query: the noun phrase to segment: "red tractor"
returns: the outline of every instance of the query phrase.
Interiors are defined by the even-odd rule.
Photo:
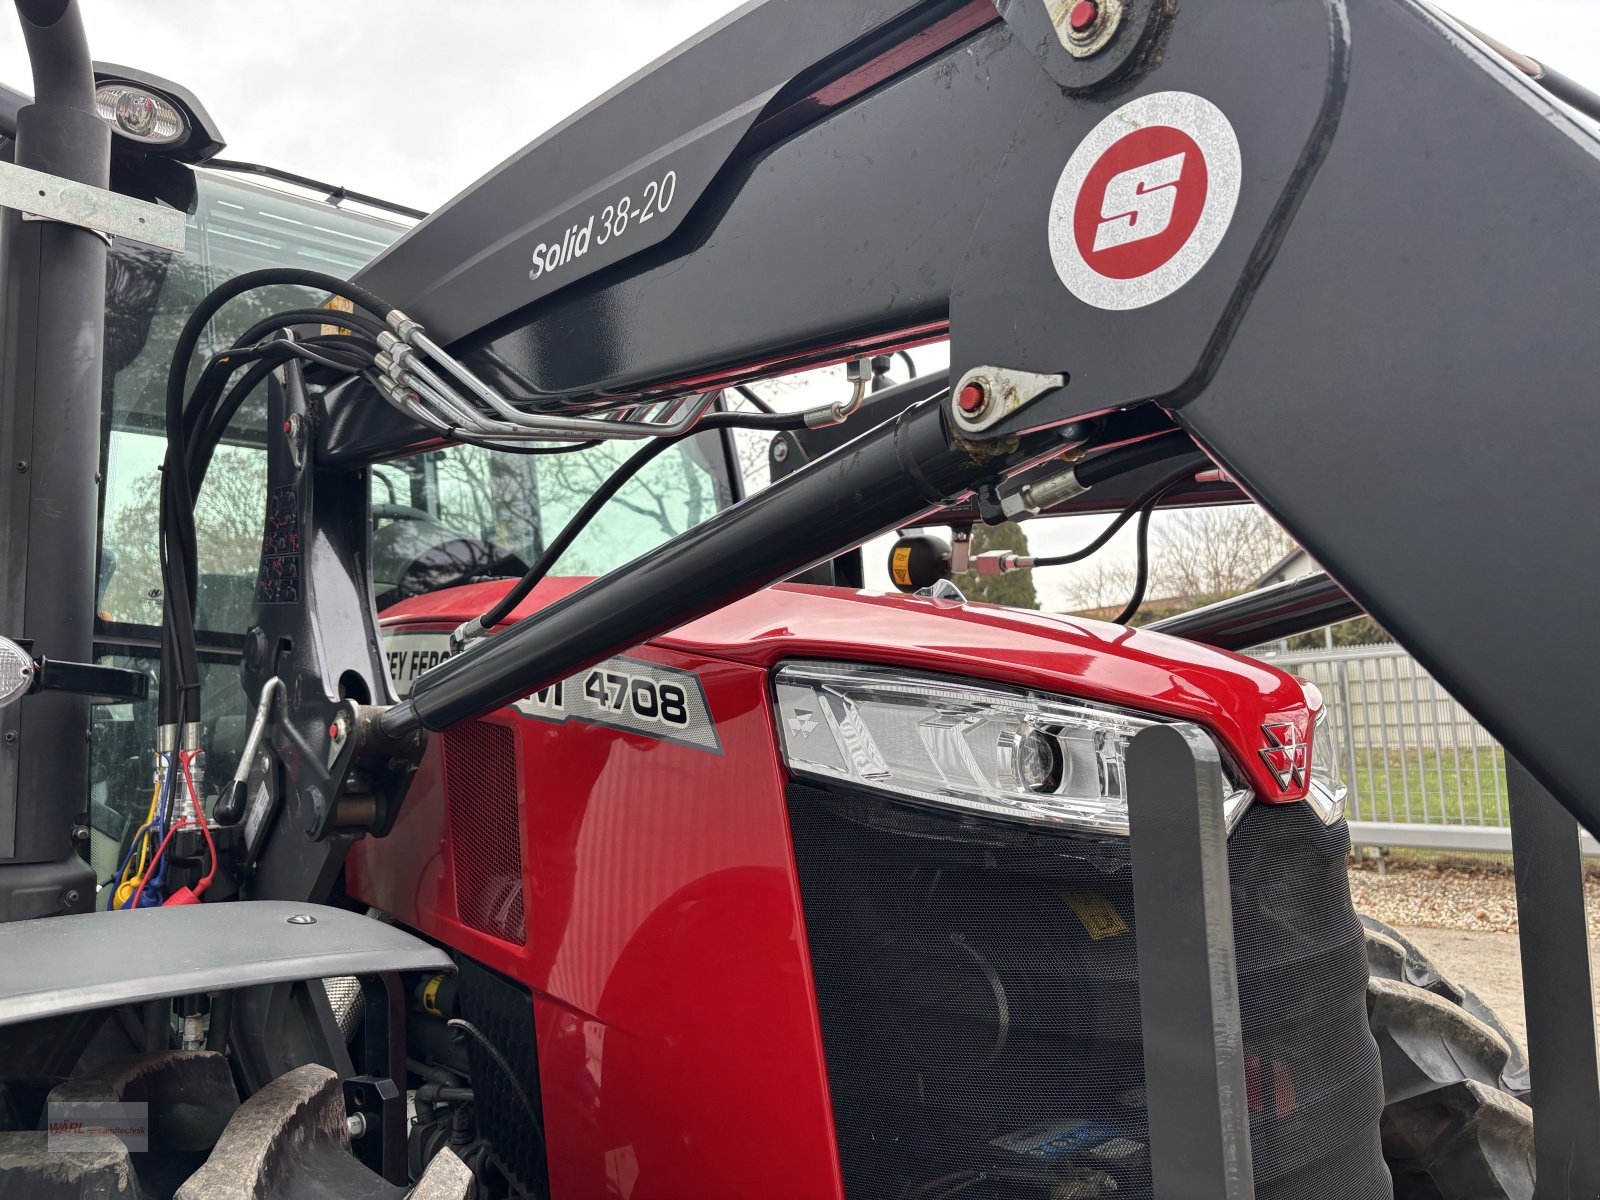
[[[6,521],[27,570],[5,677],[28,724],[3,757],[21,851],[0,867],[0,946],[14,978],[0,1000],[1,1195],[53,1195],[1066,1200],[1097,1197],[1480,1199],[1600,1194],[1600,1108],[1578,862],[1578,822],[1600,829],[1587,732],[1595,658],[1589,515],[1600,278],[1575,250],[1600,220],[1600,142],[1549,97],[1600,115],[1600,99],[1414,0],[1318,0],[1179,8],[1168,0],[766,0],[738,12],[562,124],[348,274],[285,263],[235,275],[189,306],[163,387],[114,412],[112,430],[160,430],[158,617],[93,622],[93,429],[33,425],[48,383],[83,422],[101,402],[60,330],[94,326],[105,225],[167,220],[171,199],[109,193],[103,164],[61,153],[44,121],[193,146],[203,113],[173,84],[116,74],[100,117],[72,3],[18,0],[40,70],[40,101],[18,114],[18,161],[75,179],[34,230],[8,215],[11,287],[36,289],[42,353],[7,365],[8,435],[54,473]],[[1316,688],[1231,651],[1367,610],[1509,746],[1533,1072],[1492,1012],[1350,903],[1344,797]],[[1143,533],[1157,507],[1249,499],[1266,505],[1330,572],[1142,629],[967,603],[943,577],[966,556],[913,536],[895,552],[900,595],[864,591],[857,546],[882,531],[1101,511]],[[140,699],[129,663],[87,662],[111,639],[157,664],[154,766],[106,879],[92,879],[71,839],[90,698]],[[247,572],[219,571],[203,503],[246,444],[265,455],[265,524]],[[848,387],[803,412],[772,411],[759,381],[844,362]],[[948,336],[951,371],[873,391],[874,358]],[[730,430],[772,434],[773,486],[743,496]],[[1537,568],[1546,620],[1507,636],[1503,617]],[[74,532],[47,567],[43,540],[66,511]],[[1063,562],[993,555],[992,572]]]

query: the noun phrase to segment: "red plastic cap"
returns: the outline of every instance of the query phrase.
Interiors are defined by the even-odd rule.
[[[192,905],[201,903],[200,897],[189,887],[185,886],[180,888],[163,902],[162,907],[172,906]]]
[[[1094,24],[1098,16],[1098,4],[1093,0],[1080,0],[1073,7],[1069,14],[1069,24],[1074,31],[1083,32]]]
[[[985,405],[986,395],[984,390],[978,383],[969,383],[963,387],[958,397],[958,406],[962,411],[970,414],[978,411]]]

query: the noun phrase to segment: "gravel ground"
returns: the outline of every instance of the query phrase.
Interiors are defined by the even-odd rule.
[[[1468,862],[1431,864],[1405,861],[1392,862],[1386,875],[1379,874],[1375,863],[1367,862],[1352,866],[1350,880],[1356,909],[1396,926],[1507,933],[1518,932],[1513,876],[1509,868],[1498,863],[1476,864]],[[1600,938],[1600,878],[1587,874],[1585,881],[1590,936]]]

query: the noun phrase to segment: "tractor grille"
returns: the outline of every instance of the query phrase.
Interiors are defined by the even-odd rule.
[[[515,737],[511,729],[486,722],[468,720],[443,734],[443,766],[445,775],[450,851],[458,919],[470,928],[519,945],[526,941]]]
[[[531,995],[527,989],[462,954],[456,954],[458,1011],[494,1045],[505,1061],[503,1067],[476,1038],[468,1037],[465,1042],[480,1132],[488,1140],[502,1170],[512,1176],[512,1194],[537,1199],[549,1195],[542,1127],[543,1116]],[[515,1074],[520,1090],[511,1083],[506,1067]],[[535,1108],[531,1114],[524,1105],[524,1099]]]
[[[1133,906],[1126,842],[1098,843],[894,804],[856,793],[791,784],[789,805],[846,1191],[853,1200],[890,1196],[907,1200],[1053,1200],[1058,1197],[1151,1197]],[[1365,1016],[1366,958],[1345,875],[1348,830],[1325,827],[1306,805],[1252,808],[1230,838],[1230,867],[1256,1192],[1258,1200],[1364,1200],[1392,1195],[1378,1134],[1382,1097],[1378,1056]]]

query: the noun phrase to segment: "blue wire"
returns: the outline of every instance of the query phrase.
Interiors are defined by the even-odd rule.
[[[157,814],[157,844],[159,848],[167,833],[171,799],[178,767],[176,751],[166,755],[166,768],[163,791]],[[166,861],[163,855],[158,863],[152,863],[152,874],[147,881],[144,894],[150,898],[150,903],[139,905],[146,908],[160,903],[159,894],[160,885],[164,882]]]
[[[138,846],[140,839],[147,830],[155,829],[155,842],[158,850],[165,836],[167,811],[174,782],[172,755],[157,755],[166,765],[162,794],[158,802],[155,819],[145,824],[136,835],[114,878],[120,881],[122,873]],[[158,863],[152,863],[152,870],[156,872],[150,876],[144,887],[146,899],[138,907],[150,907],[160,903],[159,885],[163,882],[166,864],[164,858]],[[116,905],[116,887],[112,887],[106,910],[111,911],[118,907],[125,909],[133,907],[135,897],[139,895],[137,888],[121,906]]]
[[[140,843],[140,840],[153,825],[153,820],[140,827],[130,845],[128,850],[113,876],[113,885],[110,890],[106,907],[107,911],[115,910],[115,896],[128,864],[131,860]]]

